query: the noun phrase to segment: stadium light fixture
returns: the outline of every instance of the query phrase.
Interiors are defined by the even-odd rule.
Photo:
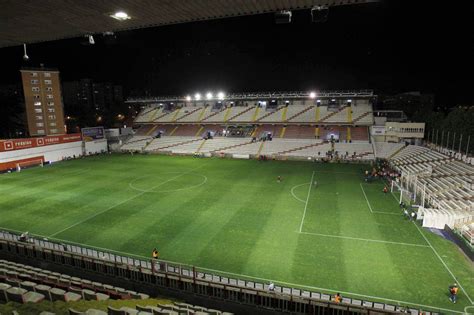
[[[352,100],[350,99],[347,100],[348,103],[352,103]]]
[[[194,96],[195,100],[200,100],[201,98],[201,94],[200,93],[196,93]]]
[[[23,44],[24,54],[23,56],[23,60],[27,61],[28,59],[29,61],[29,56],[27,55],[26,44]]]
[[[213,95],[211,92],[208,92],[206,95],[206,99],[208,100],[212,99]]]
[[[186,97],[186,101],[188,101],[188,102],[192,100],[191,96],[189,95],[187,96]]]
[[[311,99],[317,98],[316,97],[316,93],[314,92],[310,92],[309,95]]]
[[[218,92],[217,96],[219,100],[223,100],[225,97],[225,93],[223,92]]]
[[[114,13],[109,16],[115,19],[120,21],[124,21],[132,18],[125,12],[123,11],[118,11]]]

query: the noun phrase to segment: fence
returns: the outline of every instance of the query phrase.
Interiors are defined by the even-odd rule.
[[[13,256],[25,259],[51,263],[89,272],[99,273],[103,276],[122,278],[144,286],[149,285],[176,290],[191,294],[219,300],[240,303],[280,311],[305,314],[397,314],[408,311],[418,315],[418,310],[400,306],[344,297],[341,303],[332,302],[330,294],[276,285],[272,291],[269,290],[268,283],[264,283],[220,275],[208,272],[202,268],[161,260],[145,260],[117,254],[110,251],[63,243],[32,237],[25,241],[20,241],[20,235],[5,231],[0,231],[0,256]],[[424,314],[442,314],[426,312]]]

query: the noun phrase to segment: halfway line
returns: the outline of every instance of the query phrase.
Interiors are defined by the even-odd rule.
[[[305,204],[304,211],[300,226],[299,231],[301,233],[305,217],[308,203],[312,186],[313,182],[313,178],[314,178],[315,171],[313,171],[312,174],[310,184],[308,191],[308,192]]]

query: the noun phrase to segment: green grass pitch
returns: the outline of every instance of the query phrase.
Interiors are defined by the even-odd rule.
[[[452,243],[404,219],[393,194],[382,194],[383,182],[364,183],[363,172],[368,166],[343,164],[320,164],[305,162],[261,162],[253,160],[203,159],[187,157],[111,155],[64,162],[0,176],[0,227],[102,248],[109,248],[118,252],[150,257],[152,247],[158,247],[162,259],[189,264],[232,275],[273,281],[278,284],[316,290],[328,293],[340,292],[345,296],[404,305],[437,307],[450,314],[463,312],[474,297],[474,267]],[[448,300],[448,286],[456,281],[462,285],[457,305]],[[276,176],[282,176],[283,181],[278,184]]]

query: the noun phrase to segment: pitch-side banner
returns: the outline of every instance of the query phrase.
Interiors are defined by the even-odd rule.
[[[50,136],[34,138],[14,139],[4,140],[0,140],[0,152],[11,151],[32,148],[45,146],[66,143],[80,141],[82,141],[80,132],[75,134],[62,135],[54,136]]]
[[[91,127],[87,128],[82,128],[82,136],[84,141],[92,141],[100,139],[104,139],[105,135],[104,128],[102,127]]]

